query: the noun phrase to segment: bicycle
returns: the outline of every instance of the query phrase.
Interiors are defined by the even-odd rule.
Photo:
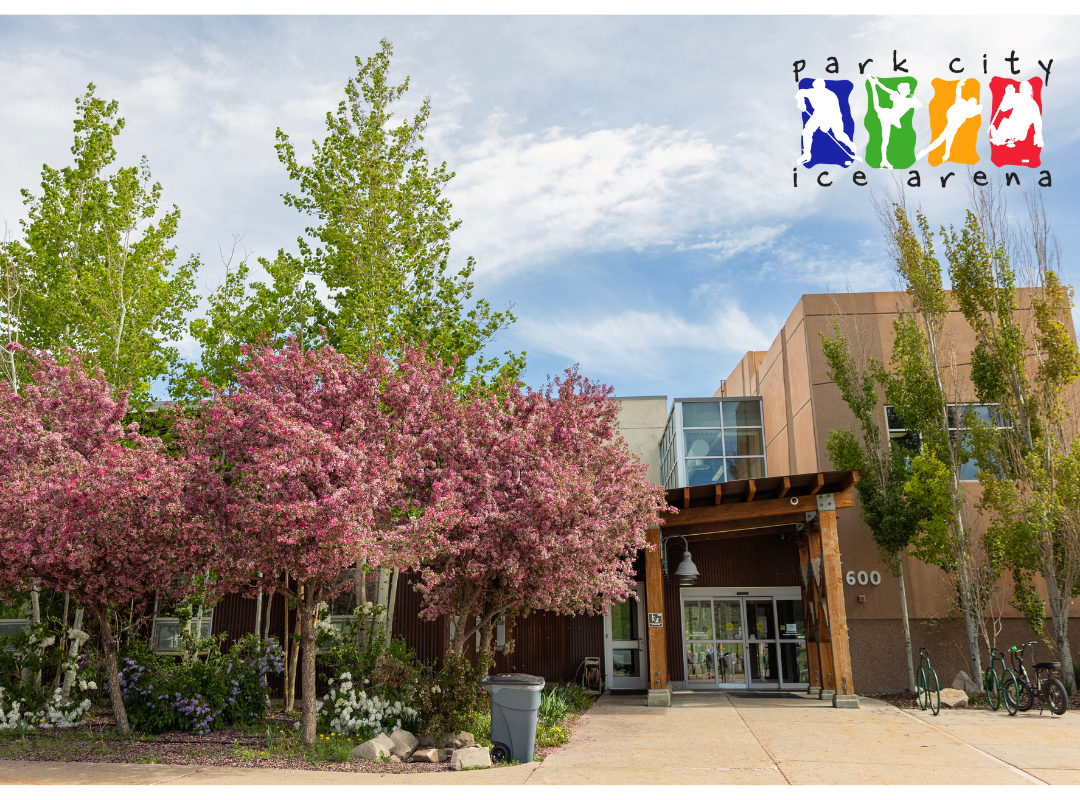
[[[1068,710],[1068,698],[1063,682],[1053,674],[1060,674],[1061,662],[1040,662],[1033,665],[1035,679],[1034,684],[1024,664],[1023,655],[1026,649],[1035,645],[1035,641],[1009,648],[1014,676],[1005,679],[1004,690],[1007,702],[1011,698],[1020,711],[1029,711],[1034,705],[1036,698],[1043,700],[1044,705],[1055,715],[1062,715]]]
[[[940,712],[940,687],[937,674],[931,665],[929,657],[924,647],[920,647],[920,663],[917,680],[918,698],[920,709],[925,711],[928,707],[936,717]]]
[[[1015,673],[1005,664],[1004,652],[991,647],[990,652],[991,660],[984,676],[984,686],[990,706],[995,711],[1004,704],[1009,715],[1016,715],[1018,708],[1015,699],[1004,692],[1004,683],[1009,679],[1016,683]],[[1001,665],[1001,677],[995,668],[996,663]]]

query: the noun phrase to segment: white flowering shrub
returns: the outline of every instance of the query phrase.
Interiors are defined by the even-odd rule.
[[[387,699],[373,692],[369,693],[356,685],[348,671],[340,675],[336,688],[334,679],[330,679],[331,689],[317,704],[317,714],[320,727],[331,732],[368,738],[383,733],[389,733],[402,728],[414,728],[419,721],[419,712],[399,701]]]
[[[58,686],[51,694],[43,697],[34,693],[28,693],[29,698],[20,699],[0,686],[0,730],[27,730],[77,727],[82,724],[84,715],[91,705],[91,699],[84,697],[80,699],[74,691],[65,701],[62,688]],[[79,694],[97,690],[96,682],[78,677],[76,659],[69,659],[60,665],[63,671],[75,670]]]

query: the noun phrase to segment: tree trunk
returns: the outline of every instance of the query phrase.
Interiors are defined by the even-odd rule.
[[[901,615],[910,693],[916,693],[915,672],[913,666],[913,658],[910,625],[906,596],[904,573],[902,561],[902,553],[898,551],[896,557]]]
[[[959,578],[961,584],[960,589],[961,609],[964,621],[969,655],[969,664],[972,680],[978,685],[982,685],[981,653],[979,643],[979,631],[976,616],[978,609],[973,608],[972,595],[970,584],[970,575],[962,574]]]
[[[267,603],[264,627],[262,638],[264,642],[269,640],[269,636],[271,621],[271,615],[275,593],[268,592],[267,597]]]
[[[301,682],[303,698],[301,728],[301,741],[306,746],[311,746],[316,740],[316,633],[313,609],[308,608],[308,601],[298,605],[297,613],[299,618],[302,659],[302,678]]]
[[[258,639],[261,629],[263,605],[263,593],[261,585],[258,589],[256,601],[255,620],[254,631]]]
[[[65,672],[63,680],[62,693],[62,698],[65,703],[68,700],[77,669],[73,667]],[[75,619],[73,625],[73,630],[77,631],[81,631],[82,627],[84,611],[82,607],[78,606],[75,612]],[[68,656],[68,661],[73,661],[77,658],[80,647],[80,643],[78,639],[73,639]]]
[[[291,639],[287,652],[290,665],[286,690],[286,711],[293,711],[295,704],[295,692],[297,668],[299,655],[301,630],[301,611],[304,606],[305,593],[303,584],[298,584],[297,592],[298,598],[296,609],[296,617],[294,623],[294,634]]]
[[[380,567],[378,571],[378,575],[376,605],[383,607],[377,619],[373,621],[369,639],[372,644],[383,637],[386,626],[386,616],[389,600],[390,570]]]
[[[361,560],[357,565],[355,583],[355,592],[357,612],[363,615],[367,600],[366,574],[364,570],[365,561]],[[363,652],[367,641],[367,619],[364,615],[362,623],[357,625],[355,646],[358,651]]]
[[[1043,573],[1046,580],[1048,598],[1055,638],[1055,642],[1062,667],[1062,680],[1069,694],[1073,693],[1076,688],[1071,649],[1068,637],[1068,627],[1069,599],[1062,597],[1056,574],[1052,564],[1044,566]]]
[[[389,583],[387,604],[386,619],[384,627],[385,646],[389,647],[392,639],[394,614],[396,603],[396,599],[399,577],[399,569],[395,568],[392,573],[392,577]]]
[[[108,610],[95,606],[89,606],[90,611],[98,623],[100,630],[101,641],[110,698],[118,731],[123,736],[130,736],[130,727],[119,681],[117,658],[117,644],[108,617]]]

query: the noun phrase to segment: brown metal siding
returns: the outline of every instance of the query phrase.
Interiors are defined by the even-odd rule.
[[[697,587],[732,587],[743,586],[770,587],[788,587],[800,585],[797,539],[790,535],[785,539],[778,534],[756,536],[710,541],[692,540],[690,546],[693,560],[700,573]],[[664,597],[669,671],[671,680],[680,681],[684,679],[683,667],[681,602],[678,585],[669,580],[664,585]],[[676,566],[681,558],[681,541],[670,546],[669,556],[672,567]]]
[[[407,645],[415,651],[420,659],[426,663],[435,661],[441,657],[445,640],[445,620],[430,621],[420,618],[419,614],[422,606],[422,595],[413,589],[412,581],[403,573],[399,578],[398,589],[396,595],[393,625],[393,636],[402,637]]]
[[[568,682],[574,679],[576,671],[585,658],[591,656],[604,658],[603,617],[599,615],[564,616],[549,612],[538,612],[518,620],[512,632],[507,631],[507,637],[513,639],[515,649],[508,655],[496,654],[495,672],[521,672],[542,676],[549,682]]]

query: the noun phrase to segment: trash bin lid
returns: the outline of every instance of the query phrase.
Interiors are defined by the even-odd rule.
[[[539,676],[517,673],[500,673],[502,674],[489,675],[484,677],[481,682],[484,686],[500,686],[524,688],[528,687],[545,686],[545,679]]]

